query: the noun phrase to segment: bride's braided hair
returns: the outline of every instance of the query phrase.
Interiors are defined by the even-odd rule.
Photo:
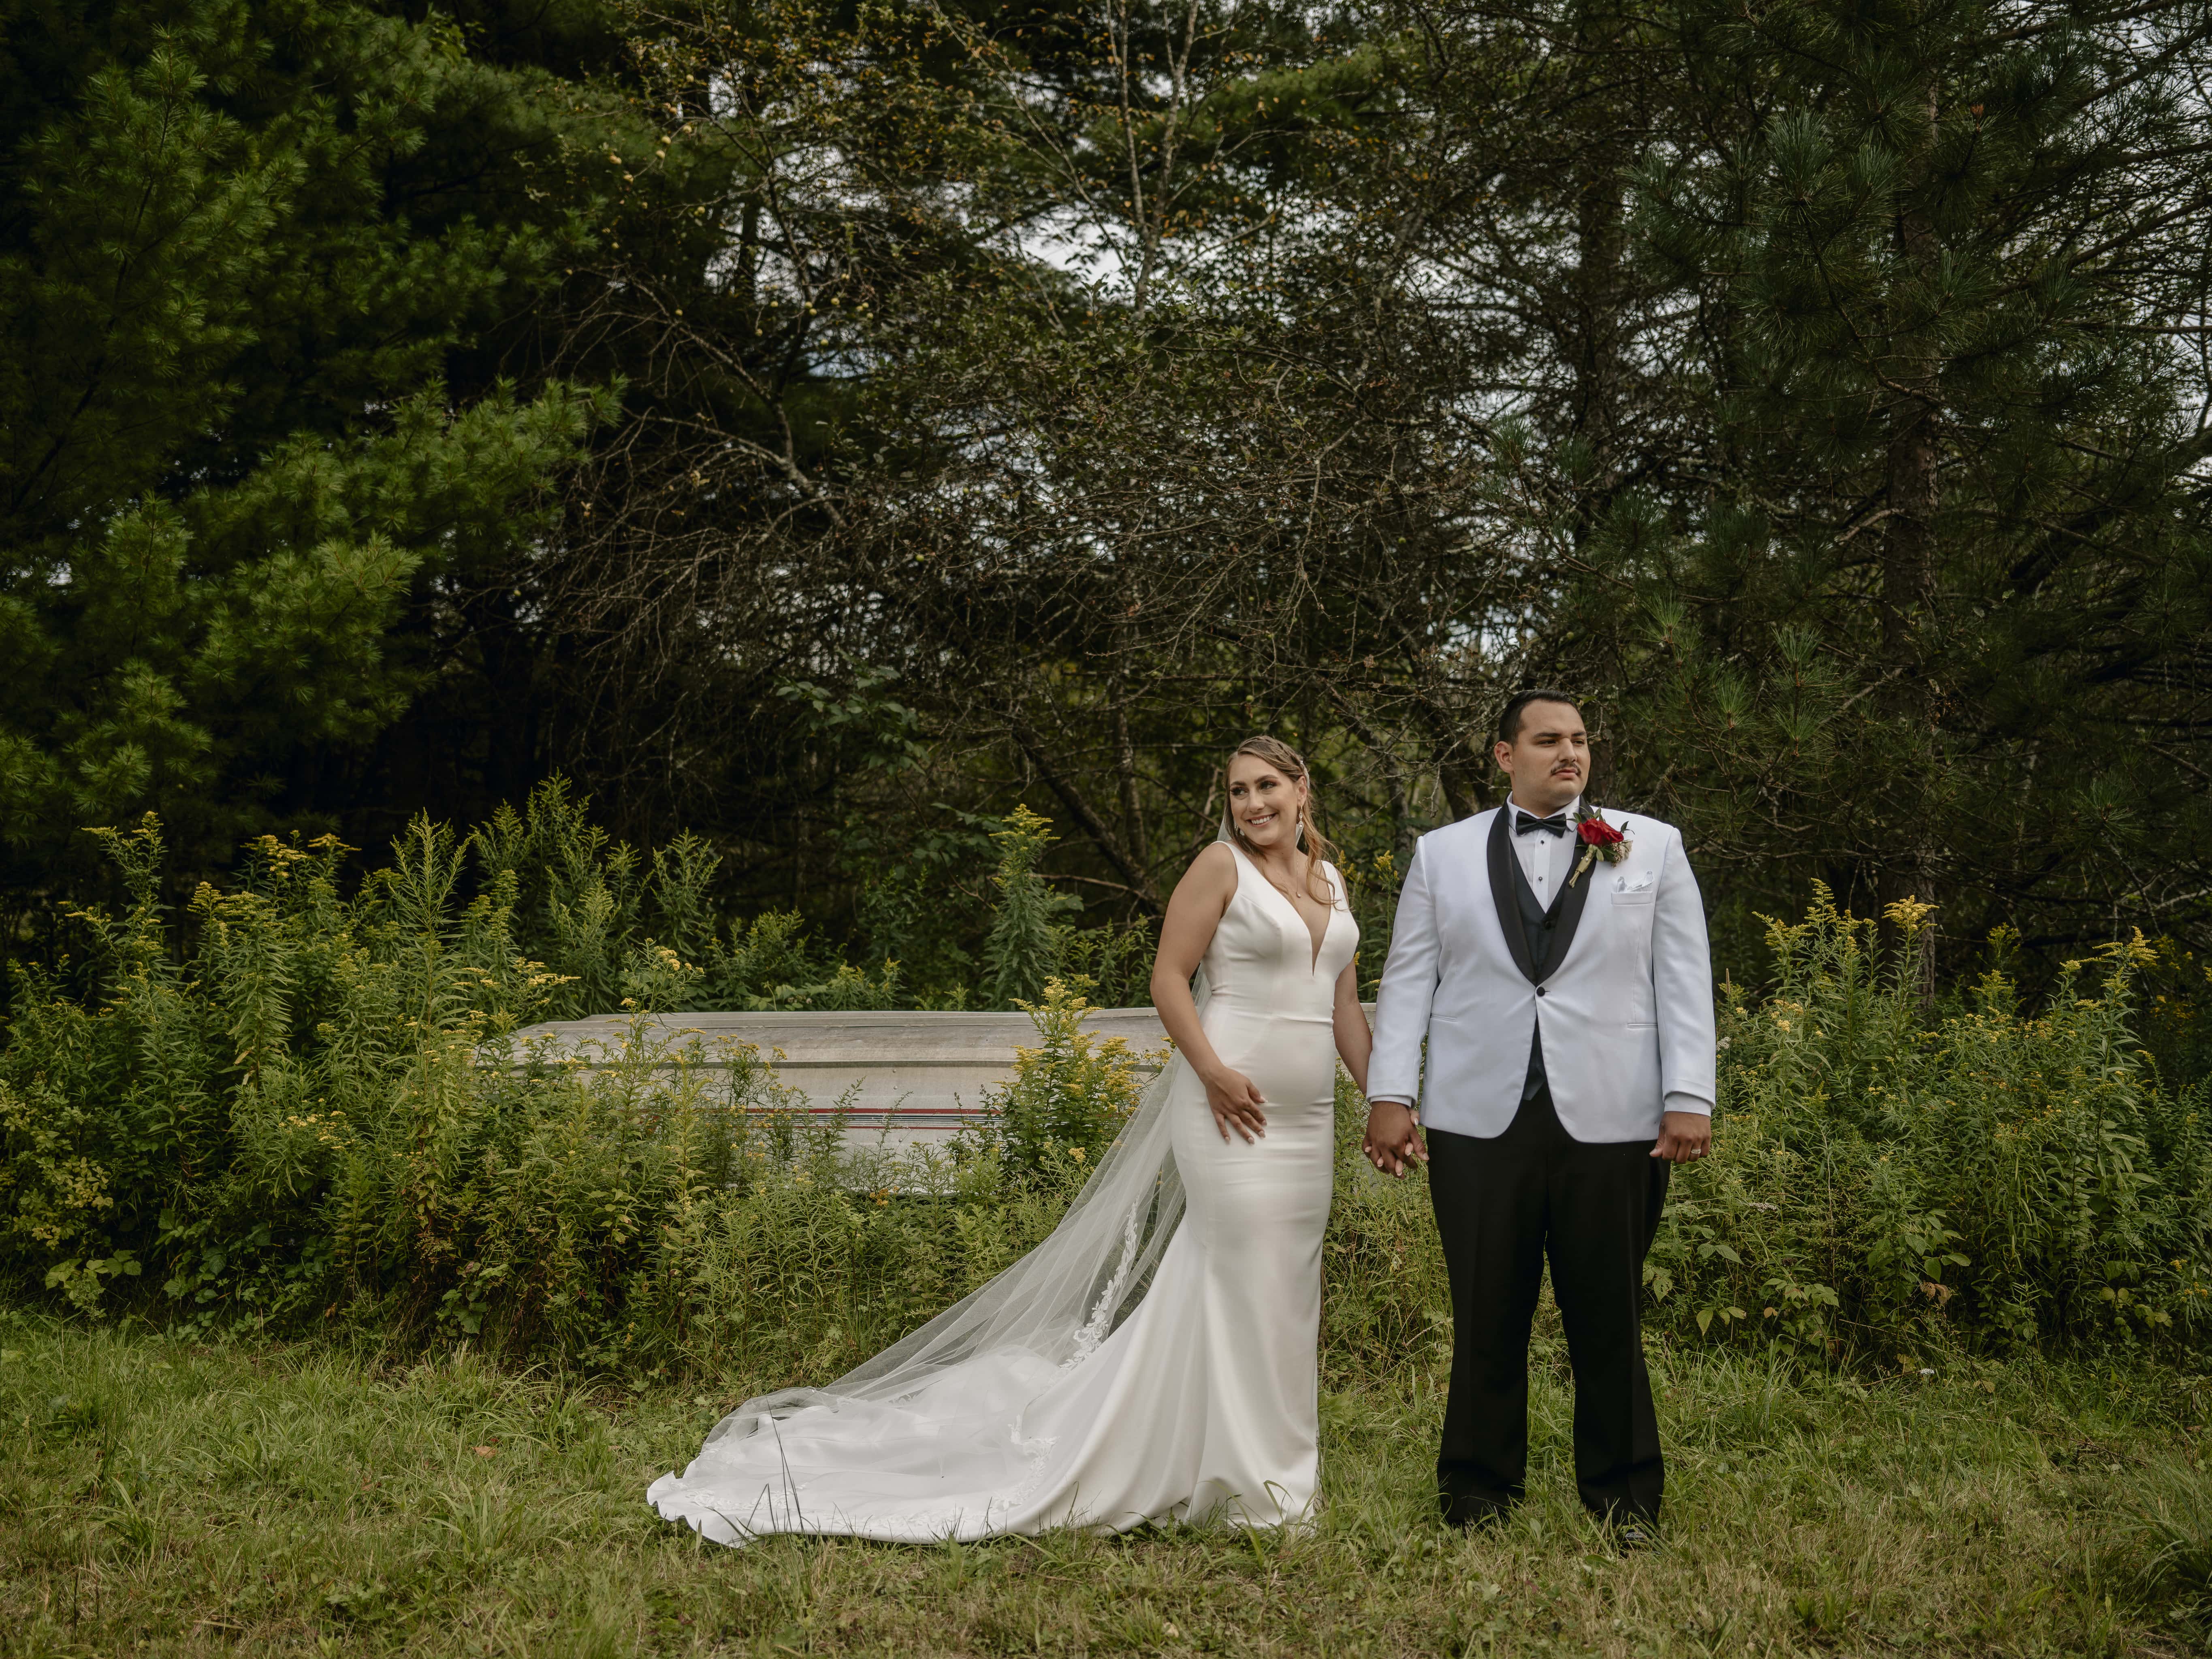
[[[1290,780],[1307,785],[1309,797],[1301,818],[1299,842],[1310,855],[1306,880],[1308,894],[1318,902],[1332,906],[1345,896],[1335,891],[1323,869],[1324,863],[1337,863],[1341,854],[1319,828],[1315,795],[1306,763],[1296,750],[1273,735],[1262,734],[1246,738],[1231,755],[1230,761],[1244,755],[1255,757]],[[1256,853],[1231,812],[1226,815],[1231,832],[1248,853]]]

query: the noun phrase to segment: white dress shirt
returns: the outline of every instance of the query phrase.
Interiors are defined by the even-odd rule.
[[[1581,804],[1580,796],[1554,814],[1535,814],[1515,801],[1508,803],[1514,820],[1509,828],[1512,845],[1523,872],[1541,907],[1547,911],[1572,871],[1576,848],[1573,823]],[[1521,833],[1522,818],[1537,819],[1554,816],[1564,818],[1567,825],[1566,834],[1554,835],[1544,830]]]

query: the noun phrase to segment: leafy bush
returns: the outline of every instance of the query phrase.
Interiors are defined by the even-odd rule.
[[[810,933],[796,913],[769,911],[743,924],[725,921],[715,913],[712,891],[720,860],[703,842],[686,834],[647,855],[611,840],[557,779],[538,787],[520,812],[504,805],[470,838],[483,891],[504,893],[515,946],[556,974],[536,1011],[538,1018],[571,1018],[633,1004],[660,1008],[857,1010],[902,1006],[897,966],[886,962],[874,978],[848,963]]]
[[[879,1345],[987,1278],[1044,1236],[1133,1103],[1140,1077],[1124,1045],[1084,1033],[1079,988],[1050,980],[1033,1011],[1042,1036],[958,1158],[846,1153],[841,1121],[819,1120],[743,1044],[712,1049],[647,1012],[710,997],[744,1006],[877,1006],[897,981],[845,969],[794,986],[818,960],[784,917],[720,933],[700,917],[709,861],[688,842],[642,864],[599,836],[554,788],[466,840],[422,822],[351,899],[340,893],[337,843],[256,843],[235,890],[203,887],[192,900],[190,955],[179,962],[157,897],[162,847],[156,825],[103,836],[132,899],[122,915],[83,912],[98,995],[81,1001],[34,970],[0,1063],[0,1272],[91,1312],[150,1265],[169,1315],[186,1328],[245,1317],[289,1328],[333,1320],[628,1367],[740,1364],[757,1373],[808,1374]],[[603,1054],[514,1042],[523,1023],[618,1000],[641,1014]],[[471,857],[481,890],[462,898]],[[684,948],[642,933],[648,920]]]
[[[1721,1115],[1716,1157],[1680,1173],[1646,1279],[1676,1328],[1839,1353],[1847,1349],[1905,1358],[1917,1342],[1963,1340],[1997,1347],[2203,1340],[2212,1313],[2212,1127],[2205,1085],[2166,1088],[2130,1032],[2136,972],[2151,955],[2141,939],[2108,947],[2094,963],[2073,963],[2039,1014],[2026,1012],[2000,963],[1938,1018],[1923,1013],[1926,911],[1906,901],[1888,915],[1909,942],[1884,964],[1873,923],[1839,913],[1824,890],[1801,924],[1770,924],[1778,983],[1758,1000],[1731,987],[1723,1012]]]
[[[2141,1016],[2145,1042],[2166,1075],[2180,1077],[2212,1076],[2212,963],[2206,963],[2173,939],[2157,941],[2140,972]]]
[[[1039,1033],[981,1125],[947,1153],[854,1150],[742,1045],[710,1048],[673,1022],[637,1018],[589,1055],[515,1042],[516,1030],[542,1014],[625,1001],[640,1012],[707,1000],[770,1006],[889,996],[896,978],[835,971],[780,919],[724,929],[704,909],[708,857],[686,842],[642,862],[598,839],[556,790],[466,839],[421,822],[354,896],[341,892],[337,844],[257,843],[237,887],[196,893],[182,955],[155,898],[162,847],[154,824],[104,836],[132,898],[121,915],[87,912],[88,999],[35,974],[0,1055],[0,1271],[21,1291],[96,1312],[121,1297],[189,1328],[245,1319],[291,1329],[343,1324],[648,1374],[714,1368],[768,1381],[822,1377],[871,1352],[994,1274],[1047,1234],[1137,1098],[1138,1058],[1082,1030],[1085,982],[1048,975],[1030,1010]],[[1717,1154],[1679,1176],[1648,1270],[1654,1324],[1684,1342],[1770,1346],[1818,1361],[1899,1362],[1936,1346],[2202,1347],[2212,1305],[2212,1176],[2205,1086],[2170,1087],[2130,1034],[2141,942],[2077,966],[2038,1012],[2024,1010],[2000,963],[1952,1005],[1923,1006],[1921,913],[1893,911],[1898,951],[1822,896],[1801,923],[1771,927],[1777,981],[1769,995],[1728,990]],[[1333,1376],[1429,1364],[1449,1334],[1442,1268],[1421,1184],[1379,1180],[1356,1155],[1361,1103],[1341,1085],[1339,1191],[1326,1242],[1325,1363]]]
[[[1048,820],[1018,806],[994,837],[1001,850],[1001,862],[994,881],[1002,896],[984,953],[994,1002],[1004,1006],[1038,997],[1057,966],[1065,926],[1054,918],[1080,907],[1074,899],[1052,891],[1036,869],[1051,835]]]
[[[1041,1001],[1018,1005],[1031,1015],[1041,1041],[1036,1049],[1018,1048],[1017,1073],[1006,1084],[987,1091],[980,1104],[989,1115],[969,1134],[960,1151],[968,1157],[985,1149],[1002,1158],[1010,1171],[1033,1182],[1082,1175],[1111,1144],[1133,1110],[1142,1086],[1138,1057],[1120,1036],[1101,1038],[1082,1028],[1091,1006],[1083,995],[1088,982],[1047,979]]]

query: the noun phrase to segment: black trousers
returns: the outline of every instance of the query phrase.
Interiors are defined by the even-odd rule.
[[[1455,1322],[1451,1380],[1437,1471],[1445,1517],[1462,1523],[1498,1516],[1523,1494],[1527,1455],[1528,1346],[1547,1255],[1575,1381],[1574,1447],[1577,1489],[1586,1507],[1607,1520],[1657,1519],[1663,1483],[1663,1462],[1641,1337],[1642,1267],[1661,1216],[1671,1166],[1650,1156],[1654,1142],[1580,1143],[1566,1133],[1544,1088],[1522,1103],[1504,1134],[1485,1139],[1429,1129],[1429,1183],[1448,1269]]]

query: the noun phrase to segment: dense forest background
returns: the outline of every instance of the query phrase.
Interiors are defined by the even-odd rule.
[[[1760,972],[1756,915],[1796,915],[1816,879],[1863,913],[1908,896],[1938,904],[1939,963],[1975,961],[1993,928],[2045,967],[2136,927],[2189,951],[2212,945],[2212,6],[1882,0],[1401,0],[1295,8],[1263,0],[768,0],[697,4],[470,0],[442,9],[316,0],[0,1],[0,927],[19,957],[60,951],[72,908],[113,881],[90,827],[161,814],[174,901],[267,832],[381,849],[415,814],[477,823],[558,775],[619,838],[709,854],[725,912],[798,911],[837,949],[927,986],[987,963],[1015,807],[1048,817],[1015,860],[1094,927],[1144,921],[1217,821],[1220,757],[1255,728],[1300,744],[1364,891],[1383,902],[1416,834],[1497,799],[1486,728],[1510,690],[1552,682],[1587,694],[1603,797],[1685,824],[1730,971]]]

